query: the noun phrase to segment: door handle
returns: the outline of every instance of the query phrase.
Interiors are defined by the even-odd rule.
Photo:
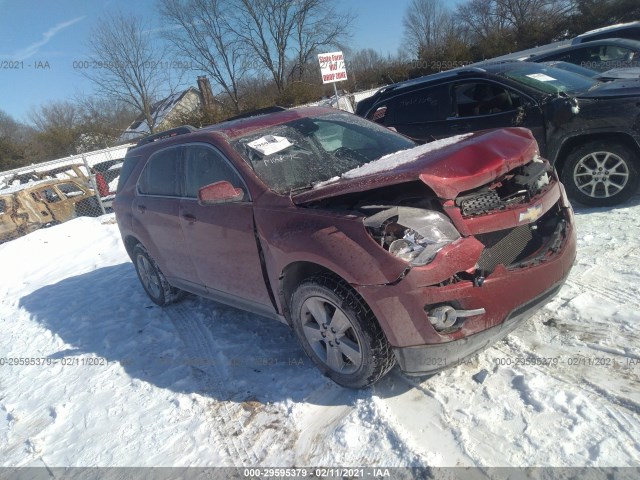
[[[147,207],[143,205],[137,205],[137,209],[141,214],[145,213]]]
[[[190,214],[183,214],[182,216],[183,220],[187,221],[189,224],[193,224],[197,221],[196,217]]]

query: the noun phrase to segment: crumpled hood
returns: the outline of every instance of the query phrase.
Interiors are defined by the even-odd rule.
[[[453,139],[445,139],[388,155],[345,173],[340,178],[292,196],[293,203],[302,204],[324,199],[412,181],[420,180],[430,187],[439,198],[446,199],[454,199],[458,194],[487,184],[511,170],[530,161],[538,152],[537,143],[529,130],[521,127],[485,131],[459,136]]]

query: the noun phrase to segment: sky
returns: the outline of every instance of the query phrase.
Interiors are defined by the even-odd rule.
[[[0,0],[0,109],[20,121],[29,123],[29,112],[41,105],[50,101],[71,100],[76,96],[93,93],[93,85],[82,74],[82,65],[90,56],[89,41],[92,29],[103,15],[114,12],[131,13],[148,17],[152,28],[161,26],[155,14],[156,0],[107,0],[103,1],[69,0]],[[355,49],[372,48],[383,54],[394,54],[400,46],[402,37],[402,17],[410,0],[396,0],[391,9],[388,0],[350,0],[346,2],[339,2],[340,8],[349,8],[358,15],[352,28],[350,46]],[[193,72],[194,87],[197,73]]]

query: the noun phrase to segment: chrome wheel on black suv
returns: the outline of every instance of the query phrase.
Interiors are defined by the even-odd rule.
[[[596,142],[591,142],[575,150],[568,156],[566,164],[563,169],[563,182],[570,196],[582,204],[593,206],[608,206],[617,204],[627,199],[636,191],[638,183],[638,175],[636,157],[630,150],[623,146],[610,143]]]

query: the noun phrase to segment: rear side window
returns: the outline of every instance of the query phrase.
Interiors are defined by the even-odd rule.
[[[181,195],[180,180],[180,147],[176,147],[160,151],[151,156],[140,176],[138,183],[138,189],[141,194],[177,197]]]
[[[57,192],[52,188],[45,188],[39,192],[41,197],[45,199],[47,203],[55,203],[61,200],[61,199]]]
[[[119,193],[122,189],[126,183],[138,162],[140,161],[141,157],[140,155],[126,155],[120,174],[117,186],[116,192]]]
[[[58,189],[67,197],[81,196],[85,192],[75,184],[73,183],[64,183],[58,185]]]
[[[388,106],[394,113],[396,123],[404,124],[419,123],[442,120],[448,117],[451,111],[451,101],[449,93],[449,86],[447,84],[415,91],[396,97]],[[385,112],[385,117],[388,113],[389,112]]]

